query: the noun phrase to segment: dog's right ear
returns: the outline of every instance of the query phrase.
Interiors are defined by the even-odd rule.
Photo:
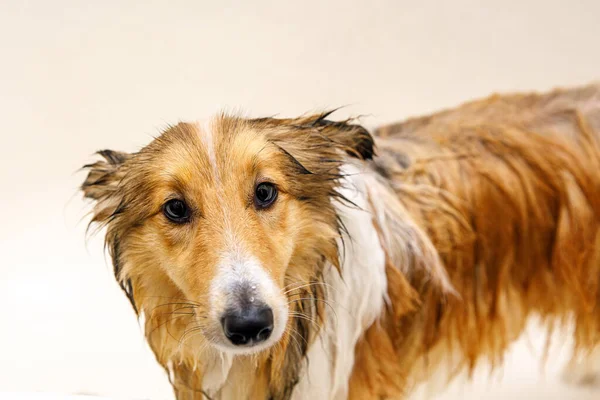
[[[82,168],[90,171],[87,176],[81,187],[84,197],[95,201],[92,222],[106,223],[110,217],[116,213],[121,203],[122,197],[119,193],[119,185],[125,174],[125,170],[124,165],[131,155],[127,153],[108,150],[103,150],[96,153],[104,159],[94,163],[86,165]]]

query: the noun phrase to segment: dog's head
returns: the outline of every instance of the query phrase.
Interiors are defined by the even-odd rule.
[[[341,166],[348,157],[367,159],[373,155],[373,139],[365,129],[349,122],[331,122],[323,114],[295,119],[248,119],[220,116],[205,124],[181,123],[166,130],[163,134],[137,153],[129,154],[107,150],[99,153],[105,159],[87,166],[90,172],[82,186],[85,197],[95,200],[93,221],[107,226],[106,242],[113,259],[116,277],[136,309],[149,314],[165,304],[179,305],[170,316],[184,321],[172,335],[179,337],[191,330],[204,342],[219,350],[235,354],[252,353],[268,348],[279,341],[289,329],[292,317],[321,306],[315,303],[323,289],[319,284],[324,264],[328,262],[338,267],[338,242],[341,228],[334,208]]]

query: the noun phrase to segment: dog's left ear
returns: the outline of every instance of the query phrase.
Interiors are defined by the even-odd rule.
[[[326,118],[334,111],[330,111],[325,113],[309,116],[305,118],[300,118],[302,125],[316,129],[328,140],[339,146],[351,156],[364,160],[371,159],[375,153],[375,145],[373,137],[365,128],[360,125],[353,123],[354,119],[349,119],[341,121],[331,121]]]
[[[91,164],[86,165],[82,168],[89,170],[88,174],[81,187],[84,197],[95,201],[92,222],[97,222],[102,223],[108,221],[110,217],[116,213],[121,203],[122,197],[119,192],[119,185],[125,174],[124,165],[131,155],[127,153],[109,150],[103,150],[96,153],[104,159]]]

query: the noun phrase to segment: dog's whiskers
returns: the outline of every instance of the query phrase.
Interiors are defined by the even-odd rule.
[[[290,312],[289,315],[294,318],[298,318],[306,320],[313,324],[317,329],[319,328],[319,324],[314,319],[307,315],[303,313],[297,312]]]
[[[302,288],[320,285],[327,287],[329,289],[335,290],[335,288],[331,285],[327,283],[323,282],[310,282],[312,283],[308,283],[302,284],[296,287],[290,288],[291,284],[288,285],[283,288],[284,290],[283,294],[286,295],[291,292],[295,290],[298,290]]]

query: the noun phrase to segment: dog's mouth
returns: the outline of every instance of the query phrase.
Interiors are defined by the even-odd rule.
[[[215,343],[214,346],[220,351],[234,355],[247,355],[259,353],[268,349],[273,346],[275,342],[271,343],[266,341],[262,341],[250,340],[243,344],[239,345],[233,345],[229,343]]]

